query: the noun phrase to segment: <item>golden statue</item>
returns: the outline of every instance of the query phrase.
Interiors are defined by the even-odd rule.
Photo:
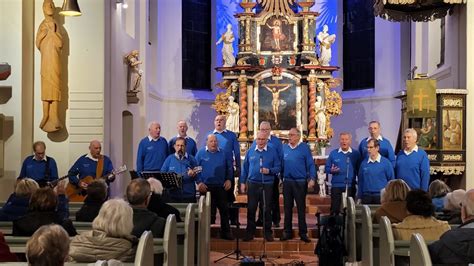
[[[43,117],[40,124],[40,128],[46,132],[55,132],[62,128],[62,124],[59,120],[58,109],[59,103],[61,100],[61,66],[60,57],[63,44],[62,37],[60,33],[58,25],[53,16],[55,8],[54,4],[52,0],[45,0],[43,4],[43,11],[45,19],[41,23],[38,29],[36,40],[36,45],[41,54],[41,99],[43,103]]]

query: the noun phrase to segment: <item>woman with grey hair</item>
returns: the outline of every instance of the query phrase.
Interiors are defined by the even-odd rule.
[[[69,255],[75,262],[94,262],[98,260],[107,260],[114,259],[122,261],[133,261],[135,254],[137,239],[131,235],[133,227],[133,211],[127,202],[121,199],[113,199],[105,202],[101,208],[98,215],[92,223],[92,230],[83,233],[73,238],[71,242]]]
[[[49,266],[62,266],[68,257],[70,239],[68,234],[61,226],[52,224],[50,225],[44,225],[37,230],[28,241],[26,245],[26,255],[29,265],[36,266],[48,265]]]

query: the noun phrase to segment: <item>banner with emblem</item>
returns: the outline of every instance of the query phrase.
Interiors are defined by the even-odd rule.
[[[436,117],[436,89],[437,85],[436,80],[432,79],[419,79],[415,80],[406,80],[407,96],[407,118],[419,118]]]

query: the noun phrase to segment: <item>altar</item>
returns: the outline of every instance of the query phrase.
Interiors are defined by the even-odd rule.
[[[264,5],[259,13],[254,12],[255,2],[244,1],[240,4],[245,11],[234,15],[238,21],[238,39],[228,27],[226,32],[217,43],[223,42],[223,66],[215,69],[222,73],[222,80],[218,85],[223,91],[217,95],[213,106],[217,113],[227,115],[227,129],[237,134],[241,149],[241,154],[244,155],[257,132],[260,122],[267,121],[271,124],[273,134],[284,140],[288,138],[288,131],[295,126],[302,132],[302,141],[307,141],[314,155],[318,154],[318,146],[324,146],[334,136],[330,118],[341,114],[342,100],[339,94],[332,89],[340,85],[340,81],[332,76],[333,72],[338,70],[338,67],[329,65],[331,57],[330,47],[337,36],[328,33],[327,26],[320,33],[316,34],[316,20],[319,14],[309,10],[315,1],[297,2],[303,11],[295,13],[290,7],[290,0],[279,0],[280,5]],[[234,59],[231,52],[233,40],[238,41],[238,53]]]

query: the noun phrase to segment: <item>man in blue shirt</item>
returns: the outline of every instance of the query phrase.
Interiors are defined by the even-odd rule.
[[[430,177],[430,165],[427,153],[416,145],[417,137],[417,131],[411,128],[409,128],[404,131],[403,138],[403,143],[404,149],[397,154],[397,158],[395,171],[396,178],[404,180],[412,190],[417,189],[421,189],[428,192]]]
[[[370,136],[367,138],[362,140],[359,145],[359,152],[361,153],[362,159],[367,159],[368,157],[367,144],[368,140],[373,139],[378,139],[380,146],[380,154],[384,157],[388,159],[392,164],[395,168],[395,161],[396,161],[395,157],[394,150],[390,142],[387,138],[383,138],[380,132],[380,123],[377,121],[370,121],[368,129]]]
[[[264,132],[258,132],[257,137],[257,144],[255,149],[249,149],[246,155],[242,169],[240,179],[240,189],[244,194],[248,185],[247,197],[248,195],[247,222],[246,235],[243,241],[251,241],[254,237],[256,227],[255,220],[257,205],[263,206],[264,210],[264,236],[266,240],[270,242],[274,240],[271,228],[271,217],[270,212],[273,189],[274,175],[281,171],[280,159],[275,149],[267,145],[268,137]]]
[[[280,182],[279,173],[275,175],[273,187],[271,214],[272,220],[274,227],[278,227],[281,219],[279,198],[280,194],[279,186]],[[277,137],[271,134],[271,126],[270,122],[266,121],[262,121],[260,124],[259,130],[264,133],[268,136],[268,145],[274,148],[280,156],[281,160],[283,159],[282,148],[283,147],[280,139]],[[259,213],[258,218],[256,223],[258,227],[263,225],[262,219],[263,215],[263,208],[259,208]],[[250,149],[254,149],[256,145],[255,139]]]
[[[176,152],[168,156],[162,166],[161,172],[173,172],[182,176],[182,189],[168,189],[164,191],[163,196],[165,202],[186,203],[196,203],[196,185],[195,187],[196,168],[197,164],[195,159],[193,156],[186,153],[186,141],[182,138],[177,138],[174,147]]]
[[[358,177],[359,178],[358,197],[358,203],[362,202],[362,204],[380,204],[380,192],[387,184],[390,180],[394,179],[394,175],[393,166],[388,159],[380,155],[379,151],[380,147],[378,140],[374,139],[370,139],[367,143],[367,147],[369,154],[369,158],[363,160],[360,166]]]
[[[69,182],[73,185],[84,190],[87,188],[88,184],[82,180],[87,177],[92,177],[93,179],[97,179],[108,175],[112,173],[113,169],[113,165],[109,157],[101,154],[101,144],[98,140],[94,140],[90,142],[89,149],[89,153],[78,158],[74,164],[69,171]],[[116,177],[113,176],[105,180],[108,183],[113,182]],[[71,198],[72,198],[72,195],[67,195]],[[73,198],[69,200],[74,201]]]
[[[165,138],[160,137],[161,127],[158,122],[153,121],[149,123],[148,130],[149,128],[149,135],[141,140],[138,147],[137,158],[137,172],[140,173],[143,171],[159,171],[163,164],[169,153],[168,144]]]
[[[216,115],[214,122],[215,129],[207,134],[212,134],[216,135],[218,142],[219,148],[225,152],[227,156],[233,160],[233,166],[235,166],[235,173],[239,174],[241,164],[239,143],[235,133],[230,131],[226,130],[226,115]],[[234,190],[235,186],[235,180],[233,177],[231,181],[232,182],[231,187],[227,192],[228,202],[234,202],[235,200]],[[238,213],[238,209],[233,209],[229,211],[229,217],[231,224],[237,224]],[[232,176],[235,176],[233,172]]]
[[[232,161],[227,157],[223,151],[218,148],[218,143],[217,138],[214,134],[210,134],[207,138],[206,146],[198,151],[196,158],[197,164],[202,167],[202,172],[198,174],[197,179],[198,189],[201,194],[205,194],[208,190],[211,194],[211,207],[220,209],[219,210],[221,221],[221,238],[229,240],[233,240],[230,230],[229,221],[229,204],[226,192],[231,189],[232,169]]]
[[[169,148],[170,154],[171,154],[175,153],[174,146],[175,142],[178,137],[184,138],[186,141],[186,152],[191,155],[195,156],[197,152],[197,146],[195,140],[188,136],[187,135],[188,126],[186,122],[187,121],[181,120],[177,123],[178,136],[172,138],[169,142]]]
[[[348,196],[354,197],[356,178],[361,159],[360,153],[351,147],[352,141],[352,135],[346,131],[339,134],[339,140],[340,148],[332,151],[326,161],[325,172],[332,174],[331,183],[331,214],[338,214],[340,210],[342,198],[342,193],[345,192],[347,187]]]
[[[38,183],[40,187],[46,186],[48,182],[58,179],[58,173],[56,161],[51,157],[45,155],[46,146],[43,141],[38,141],[33,144],[33,148],[34,154],[25,158],[22,165],[20,173],[18,179],[26,178],[30,178],[34,180]]]
[[[298,213],[298,223],[299,233],[301,240],[307,243],[311,242],[307,235],[307,226],[305,218],[306,208],[306,199],[307,187],[314,187],[316,174],[315,166],[309,146],[305,143],[300,143],[301,135],[299,130],[293,127],[289,132],[289,144],[285,144],[283,147],[283,185],[284,207],[284,233],[280,240],[284,241],[292,238],[292,224],[293,204],[295,201]],[[309,179],[309,183],[306,181]]]

